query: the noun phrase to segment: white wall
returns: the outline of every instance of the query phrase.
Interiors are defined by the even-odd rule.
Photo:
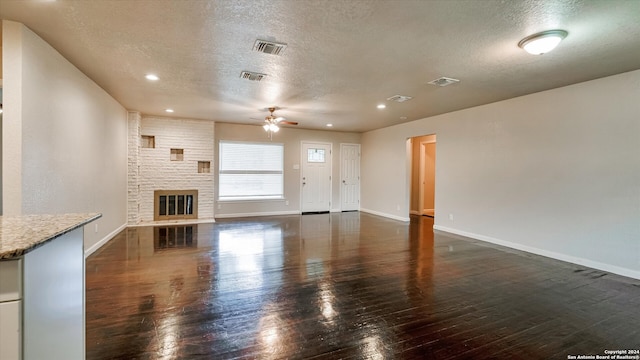
[[[2,20],[3,34],[3,88],[2,157],[3,177],[2,181],[3,215],[20,214],[22,210],[22,123],[22,101],[23,47],[22,24]]]
[[[640,100],[640,70],[631,72],[442,115],[365,133],[362,137],[362,207],[392,217],[406,217],[409,211],[408,183],[409,169],[407,163],[398,160],[406,156],[406,139],[413,136],[437,133],[436,192],[436,228],[633,277],[640,278]],[[399,174],[392,177],[383,174]]]
[[[2,210],[3,206],[2,201],[2,122],[3,116],[0,112],[0,215],[2,215]],[[0,88],[0,105],[2,102],[2,88]],[[1,79],[0,80],[0,87],[2,86]],[[2,57],[0,52],[0,54],[0,60]],[[1,29],[1,25],[0,23],[0,27]],[[1,48],[0,46],[0,50],[1,52]]]
[[[138,152],[139,174],[129,174],[129,185],[130,212],[135,212],[133,199],[138,199],[139,209],[137,217],[130,213],[129,218],[129,223],[152,222],[154,218],[154,190],[198,190],[198,219],[214,219],[214,174],[212,169],[210,173],[198,173],[198,161],[210,161],[214,167],[214,121],[166,118],[145,116],[141,117],[139,135],[135,122],[135,114],[130,112],[129,141],[129,160],[131,164],[134,160],[134,154]],[[155,148],[139,148],[141,135],[155,136]],[[184,161],[170,161],[170,148],[184,149]],[[130,169],[135,172],[136,165],[131,165]],[[139,194],[135,192],[139,185]]]
[[[359,144],[361,136],[359,133],[351,133],[332,131],[306,130],[287,127],[283,127],[279,132],[273,135],[272,143],[284,143],[284,200],[222,202],[218,202],[215,212],[215,217],[222,217],[300,213],[300,188],[301,180],[300,169],[294,169],[294,165],[300,165],[301,141],[332,143],[332,197],[331,201],[332,211],[340,211],[340,143],[354,143]],[[270,141],[261,126],[231,124],[225,123],[216,123],[216,150],[219,140],[262,142]],[[212,165],[217,170],[217,160]],[[290,205],[285,205],[287,200]]]
[[[4,105],[3,124],[3,215],[84,212],[99,212],[104,216],[96,222],[98,231],[92,223],[85,228],[85,249],[89,248],[110,237],[126,224],[127,128],[125,109],[92,81],[65,59],[54,49],[22,24],[3,20]]]

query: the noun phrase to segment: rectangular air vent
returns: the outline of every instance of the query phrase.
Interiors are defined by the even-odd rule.
[[[255,43],[253,49],[255,51],[275,55],[279,55],[285,50],[287,46],[286,44],[267,41],[258,39]]]
[[[386,99],[388,100],[386,101],[392,101],[400,103],[413,99],[411,98],[413,97],[409,96],[395,95]]]
[[[455,83],[459,82],[461,80],[445,77],[440,77],[440,78],[433,80],[427,83],[429,84],[442,87]]]
[[[251,81],[260,81],[265,77],[268,75],[260,73],[247,71],[242,71],[240,77]]]

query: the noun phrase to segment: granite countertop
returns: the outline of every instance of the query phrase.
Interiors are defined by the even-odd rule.
[[[53,239],[82,226],[103,216],[97,213],[85,213],[83,214],[38,215],[8,216],[0,216],[0,259],[10,259],[19,257]]]

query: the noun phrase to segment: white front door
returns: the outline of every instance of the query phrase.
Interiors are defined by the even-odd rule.
[[[302,202],[301,209],[302,212],[326,212],[330,211],[331,191],[331,144],[323,143],[302,142],[302,146],[301,163],[302,161],[301,195]]]
[[[360,180],[360,144],[341,144],[340,159],[341,157],[341,211],[348,211],[359,210]]]

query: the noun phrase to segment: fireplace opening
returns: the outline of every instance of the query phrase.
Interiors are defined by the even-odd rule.
[[[154,193],[154,209],[154,220],[191,219],[197,219],[197,202],[198,190],[156,190]]]

